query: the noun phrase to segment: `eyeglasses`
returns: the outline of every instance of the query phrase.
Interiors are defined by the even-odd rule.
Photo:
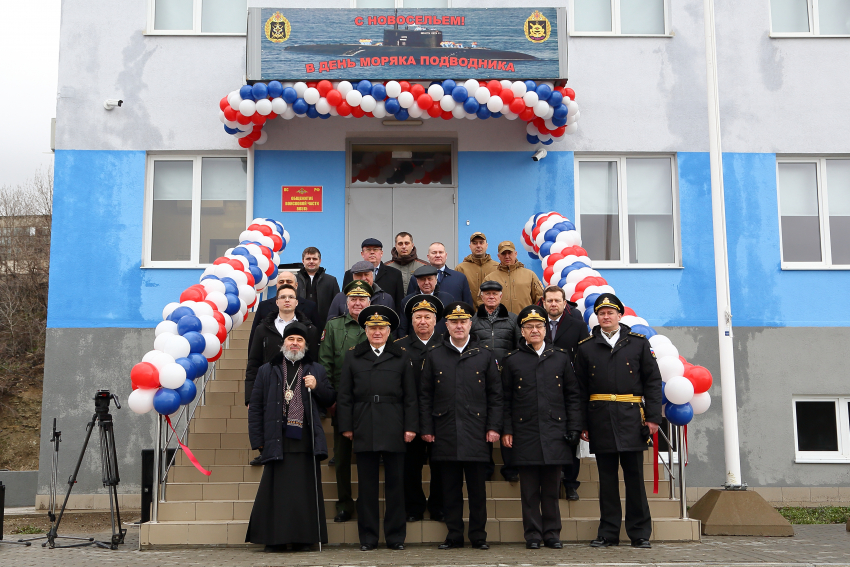
[[[525,329],[531,331],[542,331],[545,329],[545,325],[541,324],[534,324],[532,325],[523,325],[523,329]]]

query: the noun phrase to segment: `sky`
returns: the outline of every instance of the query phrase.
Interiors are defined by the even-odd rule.
[[[28,0],[24,2],[9,0],[0,0],[0,108],[4,109],[2,119],[4,134],[0,139],[0,185],[18,185],[31,178],[37,170],[52,166],[53,155],[50,149],[51,120],[56,114],[61,0]]]

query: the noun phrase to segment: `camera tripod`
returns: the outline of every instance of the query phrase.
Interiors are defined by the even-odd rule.
[[[95,412],[87,426],[85,439],[73,473],[68,482],[68,487],[62,507],[46,537],[47,541],[41,547],[49,546],[51,549],[63,547],[80,547],[92,545],[108,549],[117,549],[118,544],[123,544],[127,529],[121,528],[120,512],[118,504],[117,487],[120,481],[117,459],[112,417],[109,411],[110,402],[114,401],[117,409],[122,409],[117,396],[106,390],[99,390],[94,397],[95,405]],[[100,439],[100,450],[102,469],[102,483],[109,490],[112,534],[111,541],[107,542],[97,541],[92,538],[79,538],[89,540],[82,543],[63,545],[57,545],[55,539],[68,537],[58,535],[58,530],[85,454],[96,423],[99,427]],[[58,440],[55,440],[55,452],[58,452]]]

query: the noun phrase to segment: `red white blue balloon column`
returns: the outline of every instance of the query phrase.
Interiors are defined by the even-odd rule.
[[[196,380],[207,372],[210,363],[215,362],[222,354],[222,346],[229,332],[243,323],[245,314],[258,300],[259,293],[277,280],[280,259],[278,253],[284,249],[290,238],[283,225],[272,219],[257,218],[239,237],[240,245],[230,249],[202,273],[199,283],[186,288],[181,294],[178,302],[169,303],[163,310],[163,321],[156,326],[153,349],[144,355],[141,361],[132,368],[130,375],[133,390],[128,399],[130,409],[140,415],[153,410],[166,417],[176,412],[181,406],[190,404],[197,395]],[[187,454],[192,455],[184,445]]]
[[[547,81],[474,80],[458,81],[448,79],[429,83],[401,81],[372,82],[367,80],[353,81],[284,82],[274,81],[242,86],[221,99],[219,117],[227,133],[237,138],[239,145],[245,148],[265,143],[268,135],[262,130],[266,122],[278,116],[288,120],[298,117],[326,119],[332,116],[385,118],[392,115],[396,120],[441,118],[445,120],[504,118],[526,122],[526,138],[529,143],[547,145],[577,131],[580,113],[573,89]]]

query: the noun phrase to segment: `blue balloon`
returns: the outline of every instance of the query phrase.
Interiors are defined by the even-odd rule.
[[[631,331],[642,334],[649,338],[657,334],[651,327],[644,325],[640,324],[636,324],[631,327]]]
[[[528,252],[529,257],[534,260],[540,259],[538,258],[540,257],[536,254],[532,252]]]
[[[196,353],[190,353],[187,358],[191,361],[195,368],[195,375],[193,380],[198,378],[204,375],[207,371],[209,364],[207,360],[202,354]]]
[[[540,255],[544,257],[549,255],[551,247],[554,243],[555,242],[549,241],[544,241],[544,242],[540,247]]]
[[[272,98],[276,98],[281,96],[283,91],[283,85],[278,81],[270,81],[267,86],[268,92],[268,96]]]
[[[491,117],[494,118],[499,118],[503,116],[504,115],[500,112],[493,112],[495,113],[491,113]]]
[[[593,313],[593,309],[585,309],[583,316],[585,323],[589,325],[589,321],[590,317]]]
[[[485,119],[490,118],[491,114],[489,110],[486,105],[480,105],[476,113],[479,119]]]
[[[197,378],[197,370],[194,364],[190,358],[186,357],[176,358],[175,362],[183,367],[186,372],[187,380],[193,380]]]
[[[295,113],[301,115],[306,114],[309,107],[308,103],[302,98],[297,98],[292,104],[292,108]]]
[[[559,105],[554,107],[553,118],[553,123],[555,118],[559,119],[566,118],[568,114],[568,107],[562,103]]]
[[[563,231],[554,227],[546,231],[544,235],[544,241],[554,242],[559,234]]]
[[[452,95],[453,91],[457,85],[455,81],[450,79],[442,81],[442,87],[445,94]]]
[[[190,353],[202,353],[206,347],[206,341],[201,333],[196,331],[191,331],[182,335],[189,343],[190,347]]]
[[[409,118],[409,114],[408,110],[404,108],[400,108],[395,114],[395,116],[396,120],[403,121],[407,120]]]
[[[195,398],[197,394],[197,389],[193,381],[187,379],[183,384],[183,385],[175,390],[178,394],[182,405],[186,405],[192,402]]]
[[[535,135],[527,134],[527,141],[531,144],[536,144],[540,142],[539,138]]]
[[[382,84],[378,83],[371,86],[371,95],[377,101],[381,101],[385,99],[387,95],[386,94],[386,87]]]
[[[535,89],[539,99],[545,101],[549,99],[553,90],[546,84],[541,84]]]
[[[587,268],[591,267],[586,264],[577,260],[570,265],[570,267],[575,267],[578,269],[587,267]]]
[[[256,257],[251,254],[248,249],[242,246],[238,246],[230,253],[233,255],[239,255],[245,257],[248,261],[250,266],[256,266],[257,262]]]
[[[259,100],[268,98],[269,94],[267,85],[263,83],[255,83],[252,88],[252,92],[253,96],[256,100]]]
[[[597,293],[592,293],[584,298],[585,304],[586,309],[593,311],[594,306],[596,301],[601,294]]]
[[[558,286],[563,288],[567,283],[566,281],[566,277],[563,277],[559,280],[558,285]]]
[[[308,105],[308,108],[306,112],[307,116],[311,118],[315,118],[319,117],[319,114],[315,107],[315,105]]]
[[[258,266],[253,265],[248,267],[251,274],[254,278],[255,282],[260,282],[262,279],[263,274],[262,270],[260,270]]]
[[[288,104],[292,104],[297,100],[298,96],[297,92],[294,88],[290,87],[285,87],[282,92],[282,97]]]
[[[385,103],[385,108],[388,114],[396,114],[399,110],[401,108],[397,98],[388,98]]]
[[[536,91],[537,85],[534,80],[526,80],[525,83],[527,91]]]
[[[240,132],[240,130],[232,128],[229,128],[226,124],[224,125],[223,125],[226,132],[227,133],[232,135],[238,133],[236,132]]]
[[[320,114],[319,117],[321,119],[326,119],[330,118],[331,115],[329,114]]]
[[[228,302],[225,313],[229,315],[232,315],[239,311],[240,307],[240,301],[238,295],[231,293],[226,293],[225,296],[227,298]]]
[[[276,278],[279,272],[278,267],[275,265],[274,264],[272,271],[272,275],[271,273],[270,279],[272,279]],[[284,246],[285,248],[285,244],[284,242]]]
[[[175,308],[167,319],[172,321],[177,322],[183,317],[189,315],[193,316],[195,315],[194,311],[190,308],[185,306],[180,306]]]
[[[541,143],[544,145],[550,145],[555,141],[551,138],[547,140],[541,140]]]
[[[669,403],[669,402],[666,397],[665,393],[666,383],[662,381],[661,387],[662,385],[662,404],[663,406]]]
[[[674,425],[681,426],[687,425],[692,420],[694,415],[692,407],[690,403],[679,405],[668,403],[665,407],[665,415],[670,423]]]
[[[356,89],[364,96],[371,94],[372,87],[372,83],[367,80],[362,80],[357,84]]]
[[[553,228],[558,228],[563,231],[566,231],[575,230],[575,225],[570,221],[561,221],[553,226]]]
[[[563,96],[560,92],[553,90],[549,96],[548,101],[551,106],[556,107],[561,104],[563,100]]]
[[[202,328],[202,324],[200,320],[197,316],[191,315],[193,316],[185,316],[180,318],[177,323],[178,330],[178,334],[183,335],[190,332],[201,332]]]
[[[224,277],[220,279],[225,286],[225,293],[229,293],[233,294],[238,295],[238,286],[235,281],[231,278],[227,277]]]
[[[554,118],[554,116],[551,120],[553,124],[557,127],[565,126],[567,123],[567,118]]]
[[[153,405],[155,410],[162,415],[169,415],[174,413],[180,406],[180,396],[175,390],[166,388],[161,388],[154,394]]]
[[[240,89],[239,93],[241,98],[244,100],[254,100],[253,89],[251,85],[243,85]]]
[[[469,96],[467,89],[464,86],[458,85],[454,87],[451,93],[453,99],[458,102],[462,102],[466,101]]]
[[[209,279],[214,279],[212,280],[220,281],[220,279],[216,276],[212,274],[208,274],[208,275],[202,277],[201,280],[201,281]]]
[[[465,111],[469,114],[473,114],[477,112],[480,106],[477,100],[473,97],[468,97],[463,103],[463,107]]]

